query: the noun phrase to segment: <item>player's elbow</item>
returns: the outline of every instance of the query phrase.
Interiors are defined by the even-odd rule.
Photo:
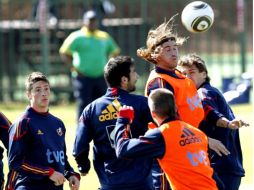
[[[122,158],[123,157],[123,153],[119,147],[117,147],[116,150],[116,154],[117,158]]]
[[[123,147],[117,147],[116,150],[116,154],[117,158],[129,158],[129,152]]]
[[[63,62],[66,63],[71,63],[72,61],[72,56],[70,54],[64,53],[60,53],[60,57]]]
[[[126,153],[122,151],[116,151],[116,154],[117,158],[122,158],[120,159],[124,158],[127,158],[128,157]]]

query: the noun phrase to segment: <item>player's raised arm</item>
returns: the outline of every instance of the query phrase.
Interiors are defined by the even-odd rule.
[[[119,117],[118,117],[115,130],[116,130],[115,140],[116,148],[116,153],[118,157],[122,158],[126,158],[149,157],[155,158],[159,157],[162,157],[165,151],[165,146],[164,141],[159,129],[157,128],[147,132],[144,136],[140,136],[137,140],[137,138],[133,139],[130,139],[129,134],[129,126],[132,121],[134,117],[134,111],[132,107],[127,106],[123,106],[119,111]]]

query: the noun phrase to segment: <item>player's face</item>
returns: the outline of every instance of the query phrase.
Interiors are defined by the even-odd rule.
[[[189,67],[185,66],[182,67],[182,72],[195,83],[196,88],[199,88],[202,83],[205,82],[206,77],[206,73],[203,71],[204,72],[199,72],[199,71],[195,65],[193,65]]]
[[[156,56],[157,66],[158,66],[164,69],[168,70],[175,69],[177,65],[178,57],[178,48],[175,41],[169,40],[168,40],[161,45],[156,48],[156,51],[158,51],[157,58]]]
[[[28,92],[28,99],[29,97],[31,107],[35,109],[36,111],[41,112],[46,112],[48,109],[50,93],[50,88],[48,83],[43,81],[39,81],[35,83],[34,83],[30,92]]]
[[[138,79],[139,76],[138,75],[134,66],[133,66],[131,67],[130,68],[129,81],[127,86],[127,90],[130,92],[132,92],[136,90],[136,83]]]
[[[96,19],[90,19],[88,22],[87,26],[91,32],[92,31],[93,31],[97,29],[98,27],[98,20]]]

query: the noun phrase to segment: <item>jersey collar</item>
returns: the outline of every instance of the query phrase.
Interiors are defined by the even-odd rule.
[[[155,66],[155,71],[160,74],[165,74],[175,78],[183,79],[186,78],[180,71],[176,69],[172,70],[166,70],[161,68],[157,66]]]

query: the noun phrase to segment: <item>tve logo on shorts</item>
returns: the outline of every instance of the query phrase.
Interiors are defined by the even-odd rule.
[[[200,99],[198,94],[197,94],[192,97],[191,98],[187,97],[187,102],[191,110],[193,110],[197,107],[202,108],[203,107],[201,101],[201,99]]]
[[[200,151],[192,153],[188,151],[187,154],[187,156],[192,166],[198,166],[199,162],[201,164],[208,165],[209,161],[208,163],[208,159],[205,151],[201,150]]]
[[[46,154],[48,162],[49,163],[53,163],[55,160],[58,164],[59,162],[63,165],[65,165],[64,155],[64,151],[50,151],[48,148]]]

